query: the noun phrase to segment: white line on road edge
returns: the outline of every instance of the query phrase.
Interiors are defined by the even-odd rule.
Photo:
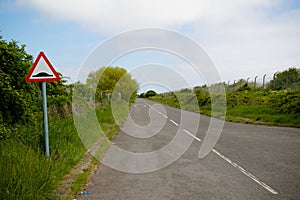
[[[167,119],[168,119],[168,116],[162,113],[149,104],[147,102],[147,104],[150,108],[154,110],[158,113],[160,114]],[[176,125],[176,124],[175,123],[175,125]],[[178,124],[177,125],[178,127]]]
[[[245,169],[234,162],[230,160],[230,159],[223,155],[219,152],[217,150],[213,149],[212,151],[220,157],[226,161],[234,167],[236,168],[244,174],[250,178],[261,186],[268,191],[273,194],[278,194],[278,192],[274,189],[262,181],[260,180],[252,174],[245,170]],[[202,140],[195,136],[191,133],[185,129],[183,129],[183,131],[198,141],[201,142]],[[149,104],[147,103],[149,107],[151,107],[157,112],[162,115],[167,119],[169,117],[164,114],[163,114],[155,109]],[[170,120],[174,125],[179,126],[176,122],[171,119]]]
[[[183,129],[183,131],[195,139],[200,142],[201,140],[202,142],[202,140],[195,136],[191,133],[185,129]]]
[[[179,126],[178,123],[177,123],[171,119],[170,120],[175,126]]]
[[[271,193],[274,194],[278,194],[278,192],[268,185],[260,180],[250,173],[248,172],[243,168],[234,162],[230,160],[230,159],[223,155],[219,152],[217,150],[213,149],[212,151],[220,157],[229,163],[240,171],[253,180],[261,186],[267,190]]]
[[[149,104],[147,104],[149,107],[150,108],[157,112],[161,114],[159,111]]]

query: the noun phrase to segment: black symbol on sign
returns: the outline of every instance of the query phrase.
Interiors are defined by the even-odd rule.
[[[45,72],[41,72],[37,74],[32,76],[33,77],[52,77],[54,76]]]

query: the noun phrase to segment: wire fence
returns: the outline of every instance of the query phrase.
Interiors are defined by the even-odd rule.
[[[238,88],[246,87],[246,86],[251,88],[258,89],[270,89],[274,90],[291,89],[296,89],[300,88],[300,79],[299,74],[290,74],[287,72],[285,73],[281,73],[280,77],[276,76],[280,73],[275,73],[270,75],[266,74],[265,74],[261,76],[249,77],[236,80],[232,82],[228,81],[227,84],[225,81],[225,83],[227,90],[232,91],[240,89]]]

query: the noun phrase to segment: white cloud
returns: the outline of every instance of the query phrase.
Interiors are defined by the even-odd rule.
[[[300,55],[300,50],[299,46],[300,42],[300,27],[296,25],[300,23],[300,10],[295,10],[282,13],[277,13],[274,17],[268,18],[264,15],[260,15],[256,16],[254,10],[251,18],[242,18],[238,16],[229,23],[222,24],[218,26],[212,26],[204,27],[208,30],[204,31],[200,24],[195,31],[196,33],[200,33],[201,37],[193,36],[200,41],[202,41],[208,53],[213,59],[220,71],[223,77],[228,80],[232,80],[249,76],[253,76],[257,75],[261,76],[266,73],[270,76],[276,71],[285,69],[294,66],[300,66],[300,58],[296,55]]]
[[[122,31],[139,27],[151,26],[164,27],[179,27],[187,23],[192,23],[198,20],[202,20],[212,22],[224,21],[243,13],[246,8],[254,8],[258,6],[269,6],[278,1],[262,0],[246,0],[242,1],[236,0],[228,0],[224,1],[216,0],[187,0],[183,1],[165,0],[164,1],[158,0],[145,1],[137,0],[127,0],[125,1],[113,0],[54,0],[50,1],[46,0],[17,0],[18,6],[26,6],[36,8],[42,15],[46,19],[64,20],[73,21],[79,23],[84,27],[102,33],[109,33]]]
[[[16,0],[18,5],[37,9],[41,14],[43,20],[58,20],[74,22],[79,24],[85,29],[103,34],[109,35],[136,28],[147,27],[153,27],[172,28],[187,34],[200,43],[206,50],[216,64],[224,80],[231,80],[269,73],[285,69],[291,66],[300,65],[300,50],[299,46],[300,42],[300,10],[291,10],[287,5],[292,1],[276,0],[228,0],[224,1],[218,0],[187,0],[183,1],[165,0],[153,0],[149,1],[133,0],[126,0],[122,1],[114,0],[54,0],[50,1],[44,0]]]
[[[199,10],[199,2],[195,1],[174,3],[173,1],[165,1],[155,0],[149,1],[129,0],[125,1],[111,0],[57,0],[49,1],[43,0],[39,1],[35,0],[17,0],[18,5],[33,7],[39,10],[45,19],[46,18],[61,20],[68,20],[80,23],[83,27],[102,33],[109,33],[123,31],[125,30],[143,26],[167,26],[180,25],[187,22],[195,20],[197,18]]]

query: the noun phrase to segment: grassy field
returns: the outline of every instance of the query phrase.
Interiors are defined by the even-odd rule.
[[[229,121],[243,123],[259,124],[281,126],[300,127],[300,90],[279,90],[275,91],[269,90],[253,90],[246,88],[245,89],[226,93],[226,104],[218,103],[218,94],[212,94],[212,98],[219,104],[225,108],[226,106],[226,120]],[[193,94],[181,92],[153,96],[149,98],[151,100],[175,107],[195,112],[199,112],[206,115],[211,115],[211,104],[209,95],[202,91],[202,93],[194,95],[194,99],[198,99],[198,103],[192,103],[192,99]],[[218,111],[213,115],[218,118]]]

